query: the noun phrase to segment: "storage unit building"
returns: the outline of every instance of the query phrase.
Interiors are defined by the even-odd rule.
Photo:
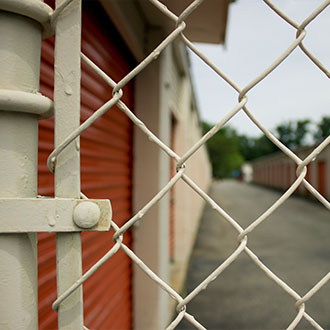
[[[81,157],[81,191],[90,198],[110,199],[113,211],[113,219],[120,227],[159,191],[175,173],[171,160],[137,128],[127,116],[114,106],[81,135],[80,143]],[[124,88],[123,101],[162,141],[171,146],[181,155],[201,137],[200,121],[190,77],[189,61],[186,48],[177,40],[168,46],[161,55]],[[176,26],[147,1],[83,1],[82,22],[82,52],[113,79],[119,81],[153,50]],[[168,296],[139,270],[125,254],[120,250],[89,279],[83,284],[84,300],[84,317],[86,326],[91,329],[153,329],[164,328],[170,320],[173,310]],[[124,234],[124,242],[154,271],[177,290],[181,289],[204,201],[181,181],[175,188],[149,211],[137,225]],[[39,288],[39,329],[57,329],[57,315],[51,308],[56,295],[55,234],[38,234]],[[192,41],[202,41],[219,43],[224,41],[228,0],[216,0],[203,5],[200,15],[189,18],[190,27],[186,32]],[[91,114],[112,97],[112,89],[82,62],[81,101],[81,122],[85,121]],[[46,167],[46,161],[53,148],[53,119],[39,121],[39,195],[53,196],[53,176]],[[84,273],[113,246],[113,230],[107,233],[91,232],[82,234],[83,264]],[[53,93],[54,61],[54,37],[43,42],[40,93],[52,98]],[[207,190],[210,182],[211,170],[204,145],[187,163],[187,174],[200,185],[202,189]],[[188,5],[190,1],[179,2],[170,0],[168,7],[179,13]],[[54,0],[48,0],[49,4],[54,7]],[[208,24],[204,24],[206,16]]]

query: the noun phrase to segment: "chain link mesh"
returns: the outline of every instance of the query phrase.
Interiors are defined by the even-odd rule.
[[[177,315],[166,329],[175,329],[183,318],[199,329],[206,329],[195,318],[186,311],[187,304],[193,299],[213,281],[244,252],[265,274],[295,300],[296,315],[287,329],[294,329],[304,317],[315,329],[323,329],[307,312],[305,303],[330,280],[330,272],[306,293],[302,295],[298,293],[282,280],[258,259],[257,255],[248,247],[248,234],[263,223],[268,217],[290,197],[301,184],[330,211],[330,204],[305,178],[307,171],[307,166],[330,142],[330,136],[321,143],[304,159],[300,159],[295,153],[280,142],[254,115],[247,105],[249,91],[257,87],[260,82],[287,59],[294,50],[298,48],[328,77],[330,77],[329,71],[306,47],[303,43],[307,33],[306,28],[330,4],[330,0],[326,1],[315,10],[300,24],[289,17],[269,0],[262,0],[272,12],[296,30],[296,37],[285,51],[278,58],[253,80],[245,86],[241,88],[192,44],[184,34],[186,25],[185,20],[200,4],[204,0],[194,0],[178,17],[158,0],[148,0],[174,23],[175,28],[145,59],[120,81],[116,82],[99,68],[82,53],[81,56],[82,60],[110,85],[113,91],[112,98],[92,114],[82,125],[64,140],[50,155],[48,161],[48,167],[54,173],[56,166],[56,157],[73,141],[96,120],[115,105],[128,116],[133,123],[146,134],[149,139],[176,161],[177,167],[177,172],[163,188],[141,209],[120,228],[112,221],[112,226],[115,231],[113,238],[115,245],[76,282],[54,302],[53,309],[57,311],[60,304],[80,286],[99,268],[121,249],[149,278],[160,286],[173,299],[177,302]],[[138,118],[133,113],[121,99],[123,95],[122,88],[160,55],[164,48],[178,38],[182,39],[180,40],[222,79],[232,87],[238,94],[237,105],[230,111],[208,132],[182,156],[178,155],[148,129],[144,123]],[[237,232],[238,246],[235,251],[194,289],[184,298],[160,278],[130,249],[123,242],[123,234],[138,221],[143,221],[144,215],[181,179],[219,214],[226,219]],[[185,174],[186,169],[185,162],[232,118],[242,110],[262,132],[270,140],[297,165],[296,178],[292,184],[278,200],[246,228],[242,228],[237,221],[228,214],[205,192]],[[54,22],[57,15],[72,1],[68,0],[63,6],[54,12],[52,22]],[[85,195],[81,194],[81,198],[88,199]]]

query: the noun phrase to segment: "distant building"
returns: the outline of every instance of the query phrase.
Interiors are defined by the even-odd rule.
[[[253,169],[253,182],[264,185],[280,189],[288,189],[297,178],[296,172],[297,166],[288,156],[281,152],[278,152],[273,154],[263,157],[251,162]],[[305,179],[313,185],[325,198],[330,199],[330,146],[328,145],[307,167],[307,171]],[[298,157],[303,160],[314,150],[316,146],[310,146],[301,148],[295,151]],[[300,185],[297,190],[297,193],[308,196],[310,194],[304,186]]]

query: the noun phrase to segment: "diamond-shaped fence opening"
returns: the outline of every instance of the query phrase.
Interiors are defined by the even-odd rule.
[[[315,69],[320,70],[329,77],[329,71],[324,66],[303,43],[306,35],[308,26],[329,5],[330,1],[326,1],[300,23],[295,22],[269,0],[264,0],[265,5],[296,31],[296,37],[282,54],[252,81],[245,86],[240,87],[202,53],[196,47],[185,35],[185,19],[194,11],[198,12],[198,7],[202,0],[194,0],[178,17],[159,0],[149,0],[155,7],[173,23],[173,30],[148,56],[120,81],[116,82],[99,68],[82,53],[81,59],[100,76],[109,86],[113,92],[112,98],[101,107],[54,149],[48,160],[49,169],[54,172],[56,168],[56,159],[78,136],[113,106],[117,105],[129,118],[151,141],[165,152],[176,162],[176,173],[164,187],[133,216],[123,226],[119,227],[112,221],[112,226],[115,231],[114,239],[115,245],[89,270],[73,285],[61,295],[57,299],[53,305],[54,310],[58,310],[59,306],[99,268],[121,249],[147,276],[164,290],[177,304],[177,315],[167,329],[174,329],[180,322],[184,318],[198,329],[204,329],[203,325],[185,310],[188,304],[227,268],[243,253],[271,280],[294,299],[297,312],[295,317],[289,325],[287,329],[294,329],[303,318],[318,330],[322,327],[308,313],[306,302],[327,283],[330,278],[330,272],[326,275],[307,292],[303,294],[299,294],[263,263],[249,247],[248,240],[249,234],[259,226],[296,191],[301,184],[330,211],[330,204],[306,179],[307,167],[330,142],[330,136],[322,142],[303,159],[281,143],[257,118],[249,107],[248,94],[253,89],[287,59],[295,49],[300,49],[315,65]],[[237,103],[233,109],[229,109],[220,121],[196,143],[189,148],[182,156],[177,154],[149,130],[143,122],[121,100],[123,93],[122,88],[158,57],[166,47],[179,38],[184,44],[222,79],[237,92]],[[237,231],[237,246],[230,256],[225,260],[193,290],[183,297],[173,289],[159,277],[130,249],[123,242],[123,236],[137,221],[143,221],[145,214],[168,193],[173,186],[181,180],[185,183],[232,226]],[[256,219],[244,228],[191,179],[186,173],[186,161],[234,116],[239,112],[244,112],[249,118],[296,166],[296,175],[290,186],[277,201],[276,201]],[[52,16],[52,21],[56,23],[56,18],[71,1],[63,1],[63,6],[58,8]],[[82,193],[82,198],[86,198]]]

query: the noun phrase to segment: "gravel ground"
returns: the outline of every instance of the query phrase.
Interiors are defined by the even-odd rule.
[[[268,267],[298,293],[302,296],[330,270],[330,214],[325,208],[315,202],[297,197],[292,197],[249,235],[248,245]],[[196,319],[208,329],[286,329],[296,315],[293,299],[272,281],[243,253],[236,261],[192,301],[188,304],[187,309]],[[184,294],[191,292],[198,284],[230,255],[237,246],[237,232],[220,216],[210,207],[206,205],[193,252],[187,277]],[[213,183],[210,194],[219,205],[245,228],[280,197],[279,192],[256,186],[229,180]],[[325,329],[330,329],[330,281],[321,290],[306,303],[306,311]],[[314,329],[309,323],[302,319],[297,329]],[[195,327],[183,320],[177,329],[192,329]]]

